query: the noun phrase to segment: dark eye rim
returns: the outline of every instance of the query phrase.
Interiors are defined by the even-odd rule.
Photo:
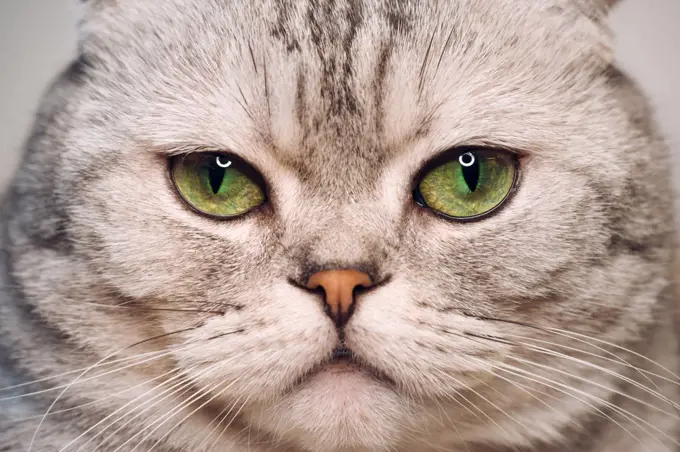
[[[168,159],[168,169],[169,175],[175,194],[190,211],[204,217],[218,221],[226,221],[242,219],[255,211],[262,208],[267,205],[269,201],[268,186],[262,174],[251,164],[233,153],[221,151],[201,151],[196,152],[185,153],[173,156]],[[201,156],[217,158],[218,157],[224,157],[229,159],[234,163],[234,167],[237,168],[259,187],[263,194],[264,198],[262,203],[249,209],[243,213],[232,215],[216,215],[208,213],[198,208],[194,205],[184,196],[177,183],[175,177],[175,168],[177,164],[187,158]]]
[[[412,197],[415,204],[431,213],[448,221],[460,223],[465,223],[474,222],[486,219],[500,211],[514,195],[519,188],[520,176],[520,156],[517,152],[503,148],[479,146],[463,146],[448,149],[427,162],[416,174],[413,179],[412,188]],[[425,176],[432,170],[457,158],[465,152],[491,152],[504,154],[512,158],[514,169],[514,175],[511,188],[503,199],[494,207],[488,211],[477,215],[466,217],[455,217],[436,210],[428,206],[425,202],[419,188],[420,184]]]

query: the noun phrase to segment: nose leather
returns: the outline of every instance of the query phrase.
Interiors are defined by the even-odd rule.
[[[369,288],[374,284],[368,274],[352,269],[340,269],[319,272],[312,275],[307,282],[307,288],[314,290],[322,287],[324,294],[324,299],[327,309],[327,313],[335,322],[338,327],[343,326],[349,319],[353,310],[353,306],[355,301],[354,292],[357,287]]]

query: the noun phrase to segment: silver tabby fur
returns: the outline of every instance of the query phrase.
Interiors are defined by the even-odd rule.
[[[612,2],[576,0],[85,0],[78,58],[46,94],[21,166],[3,204],[0,309],[0,451],[406,452],[465,451],[619,452],[676,451],[680,433],[677,326],[672,270],[674,240],[668,152],[654,125],[642,93],[613,63],[606,14]],[[520,153],[521,177],[515,194],[499,212],[479,222],[449,222],[412,203],[412,179],[426,161],[448,148],[469,144],[509,149]],[[167,156],[202,150],[223,150],[237,153],[261,171],[271,188],[268,206],[235,221],[219,222],[194,214],[177,198],[168,178]],[[296,286],[315,270],[357,267],[382,284],[361,296],[346,332],[347,343],[360,358],[395,382],[319,380],[308,375],[335,347],[337,335],[317,296]]]

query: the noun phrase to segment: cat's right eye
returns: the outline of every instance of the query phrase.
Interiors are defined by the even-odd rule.
[[[193,153],[174,157],[170,163],[172,180],[178,193],[191,208],[203,214],[217,218],[226,219],[240,216],[261,205],[266,201],[266,197],[261,176],[249,165],[242,160],[228,154],[218,153]]]

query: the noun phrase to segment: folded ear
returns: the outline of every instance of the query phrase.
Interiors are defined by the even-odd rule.
[[[87,20],[100,14],[107,10],[114,9],[113,7],[118,6],[119,0],[79,0],[76,2],[80,5],[81,15],[84,20]]]
[[[128,9],[123,7],[122,3],[129,3],[129,0],[75,0],[74,2],[79,8],[78,33],[78,50],[81,55],[90,55],[98,53],[102,53],[104,49],[109,47],[113,44],[110,35],[125,27],[126,19],[123,13]]]
[[[602,10],[606,12],[609,12],[616,4],[620,2],[620,0],[589,0]]]
[[[576,6],[582,11],[588,15],[602,16],[608,14],[614,6],[620,2],[620,0],[565,0]]]
[[[89,7],[100,7],[109,5],[111,6],[115,4],[117,0],[80,0],[81,3]]]
[[[83,15],[87,18],[108,12],[117,11],[125,8],[129,8],[128,4],[133,2],[126,0],[77,0],[77,2],[81,8]]]

